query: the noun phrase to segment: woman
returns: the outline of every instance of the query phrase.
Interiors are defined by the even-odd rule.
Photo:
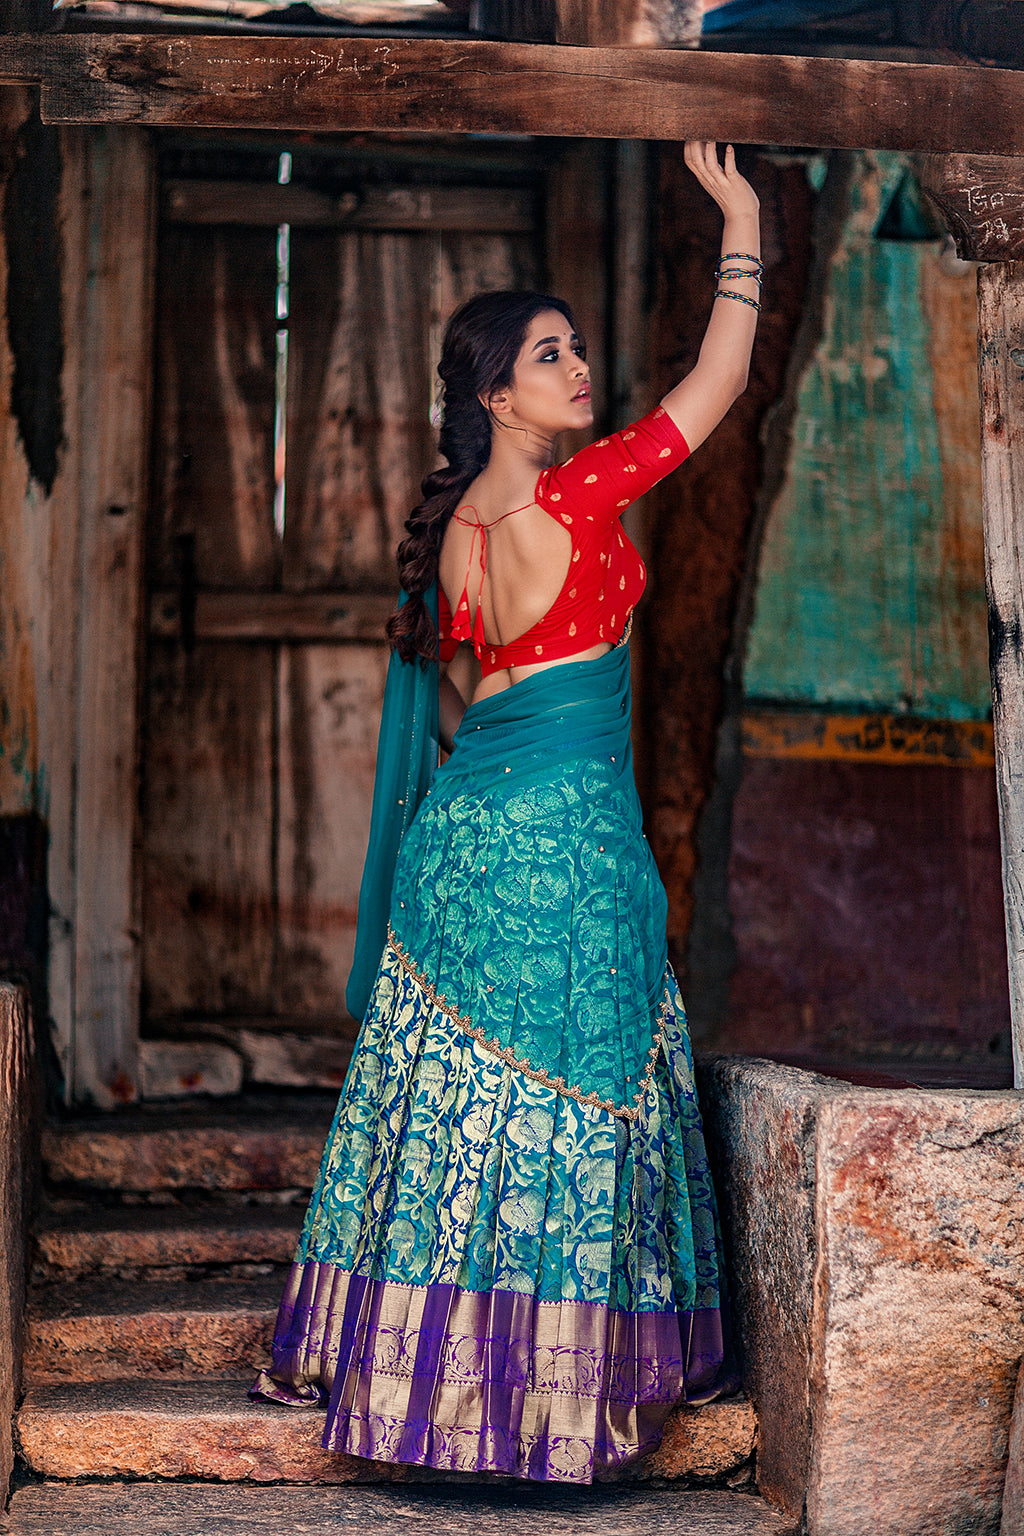
[[[370,1458],[584,1483],[656,1445],[672,1406],[714,1396],[723,1357],[720,1244],[681,1001],[665,954],[665,894],[642,833],[629,749],[628,623],[646,575],[619,522],[622,510],[702,442],[745,386],[761,284],[757,200],[728,147],[721,167],[714,144],[687,144],[686,161],[726,215],[715,302],[696,368],[644,419],[555,466],[557,434],[590,426],[594,416],[584,349],[564,302],[534,294],[486,294],[468,302],[450,321],[440,369],[445,388],[441,449],[450,463],[427,478],[398,557],[405,602],[388,626],[393,646],[349,1008],[364,1018],[277,1323],[273,1369],[260,1374],[253,1393],[286,1404],[329,1402],[325,1447]],[[484,678],[467,709],[446,677],[441,684],[441,727],[452,753],[436,772],[437,653],[445,664],[461,639],[473,641]]]

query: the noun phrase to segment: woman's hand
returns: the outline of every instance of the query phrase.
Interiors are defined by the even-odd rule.
[[[751,185],[736,169],[735,151],[731,143],[725,147],[724,166],[719,162],[716,143],[709,141],[687,141],[684,148],[684,161],[701,184],[722,210],[727,222],[733,219],[756,218],[759,210],[759,201]]]
[[[693,451],[707,437],[746,387],[760,297],[760,264],[759,201],[749,182],[736,169],[734,147],[726,145],[724,165],[720,164],[715,143],[706,141],[687,141],[684,152],[685,162],[724,214],[721,254],[726,259],[727,273],[708,273],[708,281],[716,284],[711,316],[695,367],[661,402]]]

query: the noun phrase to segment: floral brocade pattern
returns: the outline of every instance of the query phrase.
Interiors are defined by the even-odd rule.
[[[623,646],[593,661],[558,666],[471,707],[402,843],[394,879],[389,935],[334,1119],[279,1316],[271,1371],[261,1373],[255,1394],[292,1405],[329,1399],[324,1446],[358,1456],[583,1482],[656,1442],[672,1403],[712,1396],[723,1349],[720,1313],[721,1244],[682,1003],[665,951],[666,896],[642,831],[630,757],[628,652]]]
[[[421,989],[393,954],[385,960],[356,1058],[331,1132],[296,1260],[316,1259],[381,1280],[411,1285],[451,1284],[465,1290],[508,1290],[546,1301],[595,1301],[623,1311],[684,1311],[718,1306],[718,1258],[713,1196],[692,1085],[692,1070],[679,1001],[665,1023],[666,1044],[636,1128],[532,1081],[498,1060],[424,999]]]

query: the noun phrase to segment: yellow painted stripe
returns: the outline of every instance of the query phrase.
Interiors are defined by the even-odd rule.
[[[841,760],[895,764],[927,763],[956,766],[994,766],[993,732],[991,723],[926,720],[904,716],[880,714],[835,714],[779,710],[747,710],[742,716],[742,745],[745,754],[752,757],[815,760]]]

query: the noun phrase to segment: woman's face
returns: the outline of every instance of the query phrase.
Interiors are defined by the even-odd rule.
[[[503,425],[530,429],[550,438],[561,432],[589,427],[593,422],[589,368],[581,353],[581,344],[569,321],[557,310],[546,310],[536,315],[530,323],[514,368],[512,386],[507,390],[497,392],[490,402],[493,413]]]

